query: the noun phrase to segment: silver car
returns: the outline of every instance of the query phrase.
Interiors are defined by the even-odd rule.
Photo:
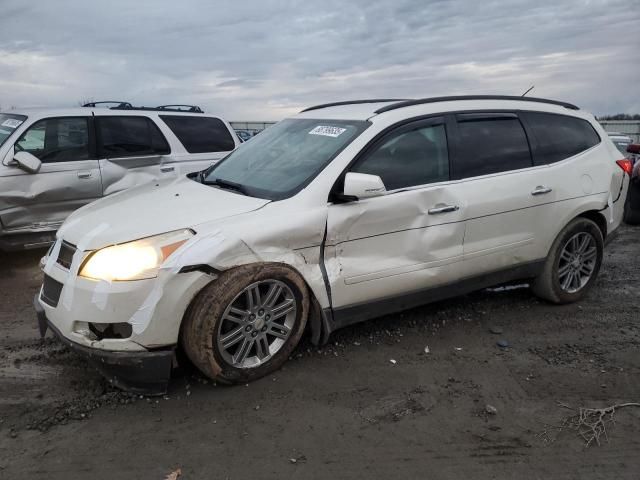
[[[632,138],[625,134],[617,132],[607,132],[609,137],[620,152],[626,155],[628,146],[632,143]]]
[[[89,202],[149,181],[199,171],[224,157],[239,145],[240,141],[228,123],[218,117],[205,114],[197,107],[186,106],[137,107],[118,102],[113,108],[100,108],[94,103],[71,109],[26,109],[0,113],[0,250],[13,250],[45,246],[53,242],[55,232],[69,214]]]

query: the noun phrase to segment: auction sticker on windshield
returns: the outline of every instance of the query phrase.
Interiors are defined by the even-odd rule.
[[[309,130],[309,134],[314,135],[319,135],[332,137],[336,138],[346,131],[346,128],[335,127],[331,126],[317,126],[310,131]]]
[[[7,119],[0,125],[2,126],[14,129],[21,125],[23,121],[15,119]]]

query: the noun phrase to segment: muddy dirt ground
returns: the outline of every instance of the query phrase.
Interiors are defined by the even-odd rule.
[[[608,249],[598,281],[588,298],[577,305],[553,306],[535,299],[526,288],[488,290],[357,325],[336,333],[329,346],[317,350],[305,340],[282,371],[249,385],[234,387],[215,386],[195,372],[176,372],[168,396],[151,398],[126,395],[110,387],[78,356],[49,336],[40,341],[31,302],[42,278],[37,266],[41,251],[0,256],[0,479],[160,479],[180,467],[183,479],[306,478],[419,478],[609,479],[640,478],[640,408],[629,407],[617,411],[614,424],[607,424],[608,441],[587,448],[575,431],[554,429],[579,406],[602,407],[624,402],[640,402],[640,228],[625,227]],[[508,349],[496,345],[501,339],[509,343]]]

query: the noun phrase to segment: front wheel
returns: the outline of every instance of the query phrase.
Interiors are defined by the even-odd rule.
[[[263,264],[239,267],[222,273],[220,277],[203,289],[193,302],[186,314],[182,328],[182,344],[190,360],[208,377],[227,383],[244,383],[264,376],[278,369],[287,359],[298,343],[306,324],[309,308],[309,294],[305,283],[295,271],[281,264]]]
[[[598,226],[591,220],[584,218],[577,218],[568,224],[560,233],[554,242],[547,258],[542,273],[533,281],[532,290],[537,296],[553,303],[561,304],[574,302],[583,298],[595,280],[599,271],[603,256],[604,243],[602,234]]]

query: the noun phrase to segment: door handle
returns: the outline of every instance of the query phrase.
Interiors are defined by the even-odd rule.
[[[165,166],[160,168],[160,171],[164,173],[171,172],[172,172],[176,169],[172,166]]]
[[[544,186],[537,186],[531,193],[532,196],[541,195],[549,193],[552,191],[552,188]]]
[[[440,206],[434,207],[428,210],[428,214],[438,214],[457,211],[460,208],[456,205],[442,205],[444,206]]]
[[[92,172],[90,171],[78,171],[77,173],[77,177],[81,179],[87,179],[92,177]]]

